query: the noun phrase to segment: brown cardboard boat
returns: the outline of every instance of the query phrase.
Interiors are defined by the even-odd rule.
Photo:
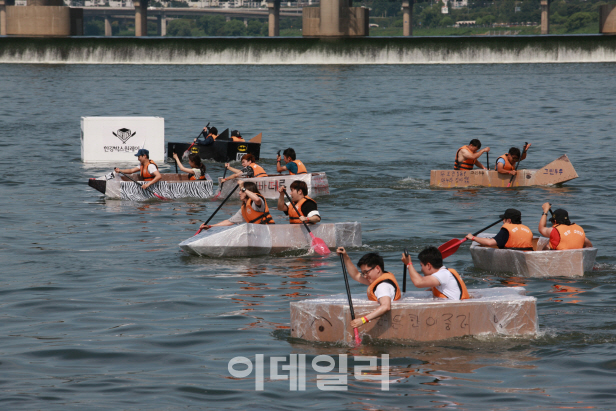
[[[435,298],[430,291],[406,292],[401,300],[392,302],[392,310],[377,321],[372,321],[360,328],[360,333],[373,339],[429,341],[446,339],[454,337],[486,335],[521,336],[534,336],[538,331],[536,298],[525,295],[526,291],[522,286],[469,290],[471,299],[459,301]],[[291,337],[312,341],[353,343],[354,337],[347,295],[342,294],[290,303],[291,310]],[[351,296],[356,316],[360,317],[373,311],[378,306],[377,302],[369,301],[365,293]]]
[[[499,173],[493,170],[490,171],[479,169],[473,170],[431,170],[430,186],[446,188],[479,186],[492,187],[507,187],[511,178],[511,175]],[[519,169],[511,187],[538,186],[543,186],[560,184],[579,177],[566,154],[553,161],[540,169]]]

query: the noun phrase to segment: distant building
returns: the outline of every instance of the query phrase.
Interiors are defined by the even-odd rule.
[[[455,9],[459,9],[463,7],[468,7],[468,0],[453,0],[451,1],[452,5],[452,8]]]

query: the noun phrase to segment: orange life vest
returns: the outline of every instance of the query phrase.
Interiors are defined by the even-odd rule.
[[[245,140],[243,138],[239,137],[231,136],[233,142],[245,142]]]
[[[454,165],[454,170],[472,170],[476,161],[476,159],[472,159],[470,158],[466,159],[462,162],[458,162],[458,155],[461,149],[467,149],[472,152],[469,147],[466,145],[458,149],[456,153]]]
[[[254,173],[254,177],[267,177],[267,173],[265,171],[262,167],[255,163],[252,163],[248,165],[253,169]]]
[[[306,174],[307,172],[306,168],[303,163],[299,160],[295,160],[291,161],[291,162],[296,164],[298,168],[298,172],[297,173],[293,173],[289,171],[290,175],[301,174]]]
[[[550,236],[549,248],[555,250],[580,249],[584,247],[585,238],[585,232],[578,224],[564,225],[561,224],[553,226],[553,230],[557,231],[560,237],[560,241],[556,243],[557,239]]]
[[[291,203],[288,207],[288,213],[289,219],[291,224],[302,224],[302,221],[298,218],[301,216],[306,216],[301,212],[301,207],[304,203],[304,202],[308,200],[314,202],[316,205],[316,201],[307,196],[304,197],[304,198],[300,200],[295,204],[295,209]],[[296,207],[299,213],[299,215],[295,210]]]
[[[369,300],[374,301],[378,301],[377,297],[375,296],[374,291],[379,284],[385,281],[390,281],[393,283],[395,290],[395,295],[394,300],[399,300],[401,297],[400,287],[399,287],[394,275],[389,272],[384,272],[381,276],[377,278],[374,282],[370,284],[367,290],[367,296]]]
[[[452,273],[458,284],[461,291],[461,296],[459,300],[470,299],[470,295],[468,293],[466,286],[464,282],[456,270],[452,269],[447,270]],[[432,292],[434,297],[441,298],[449,298],[439,291],[436,287],[432,287]]]
[[[189,180],[193,181],[197,180],[196,179],[194,174],[190,176]],[[203,175],[202,174],[199,178],[199,180],[205,180],[205,176]]]
[[[151,164],[155,165],[157,169],[159,169],[158,168],[154,161],[150,160],[149,159],[149,163],[144,168],[143,164],[140,164],[140,174],[144,181],[149,181],[153,180],[155,176],[154,175],[149,173],[148,168],[149,164]]]
[[[498,160],[502,158],[504,159],[505,163],[503,169],[506,170],[511,171],[509,170],[514,170],[515,168],[509,161],[506,154],[503,155],[497,158],[495,165],[495,170],[497,170]]]
[[[503,224],[502,228],[505,228],[509,233],[509,237],[507,243],[505,244],[505,248],[525,249],[529,249],[530,252],[533,248],[533,242],[532,244],[533,236],[532,231],[526,226],[522,224]]]
[[[242,204],[241,209],[242,215],[244,219],[247,223],[260,224],[275,224],[275,223],[271,215],[266,201],[264,197],[260,194],[256,194],[261,200],[265,205],[265,211],[261,212],[255,211],[252,207],[252,199],[248,198],[245,204]]]

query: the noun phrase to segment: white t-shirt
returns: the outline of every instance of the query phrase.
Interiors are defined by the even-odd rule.
[[[391,298],[392,303],[393,302],[395,297],[395,287],[391,284],[386,282],[382,282],[375,288],[374,293],[377,299],[377,300],[381,298],[386,296]]]
[[[196,168],[192,168],[193,172],[194,172],[194,176],[196,180],[199,180],[201,176],[201,169]],[[205,180],[211,180],[211,178],[207,172],[205,175]]]
[[[237,213],[230,218],[229,217],[229,221],[235,224],[240,224],[245,222],[240,208]],[[254,201],[251,202],[251,208],[256,211],[259,212],[265,212],[265,207],[266,203],[262,198],[261,203],[262,204],[258,207]]]
[[[439,291],[450,299],[455,300],[460,300],[461,290],[456,279],[452,273],[443,266],[440,270],[431,275],[439,280],[440,285],[436,287]]]
[[[155,171],[157,171],[157,166],[153,164],[149,164],[147,169],[150,175],[154,175]]]

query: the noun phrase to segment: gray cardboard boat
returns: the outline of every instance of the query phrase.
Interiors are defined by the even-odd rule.
[[[474,265],[477,268],[493,272],[510,272],[523,277],[574,277],[583,276],[585,272],[592,271],[596,259],[597,249],[593,247],[571,250],[548,250],[549,239],[544,237],[534,237],[533,242],[535,251],[524,251],[501,249],[482,246],[475,242],[471,244],[470,250]],[[496,234],[481,233],[479,237],[492,238]]]
[[[180,248],[192,254],[211,257],[243,257],[273,254],[293,250],[309,250],[312,239],[302,224],[278,224],[266,225],[245,223],[238,225],[212,228],[202,232],[180,243]],[[358,247],[362,245],[361,232],[361,224],[357,222],[345,222],[341,223],[319,224],[309,227],[316,237],[321,238],[332,251],[337,247]]]

